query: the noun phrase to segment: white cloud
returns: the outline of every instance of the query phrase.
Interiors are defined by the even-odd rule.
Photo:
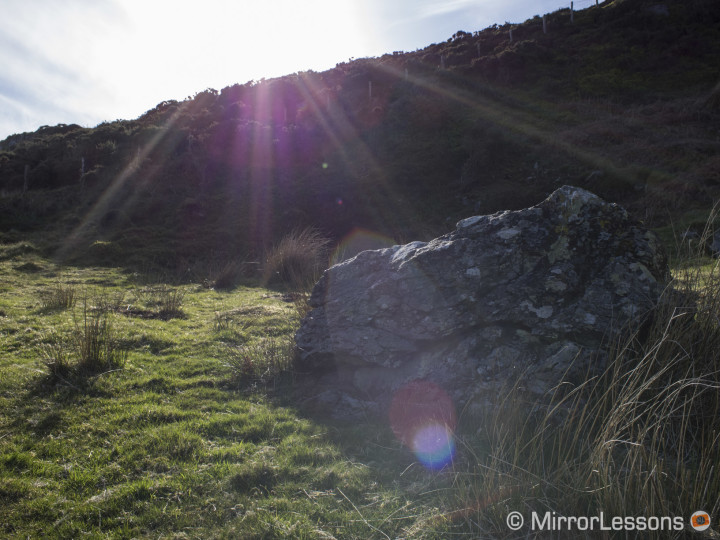
[[[0,139],[16,131],[32,131],[40,125],[61,122],[94,125],[103,120],[136,117],[165,99],[182,99],[208,87],[219,89],[228,85],[310,69],[322,70],[353,57],[378,55],[396,50],[413,50],[447,38],[458,29],[470,31],[508,19],[520,22],[525,18],[555,9],[562,0],[401,0],[285,0],[259,1],[205,0],[201,2],[186,0],[3,0],[0,24],[0,96],[2,100]]]
[[[422,18],[437,17],[464,10],[474,5],[478,4],[477,0],[447,0],[449,1],[436,2],[420,7],[419,16]]]
[[[132,0],[65,0],[59,3],[48,0],[4,0],[3,17],[0,21],[0,94],[44,115],[50,110],[62,110],[83,118],[95,118],[95,124],[105,119],[134,118],[166,99],[182,99],[208,87],[219,89],[228,85],[310,69],[327,69],[351,56],[363,56],[364,34],[355,17],[355,3],[330,0],[275,0],[271,2],[240,2],[225,0],[190,1]],[[2,124],[0,128],[0,139],[16,128]],[[15,111],[14,118],[36,118]],[[63,115],[48,114],[47,124]],[[30,130],[37,128],[29,123],[21,129]]]
[[[117,27],[121,18],[111,2],[100,3],[72,0],[62,3],[39,0],[31,2],[12,0],[4,0],[3,15],[0,25],[0,63],[3,67],[0,77],[0,95],[3,105],[3,123],[1,127],[0,138],[15,132],[35,130],[41,124],[99,122],[106,112],[104,104],[110,101],[110,89],[101,85],[93,70],[95,49],[94,45],[112,34],[111,29]]]

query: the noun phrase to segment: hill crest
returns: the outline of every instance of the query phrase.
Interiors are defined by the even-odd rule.
[[[0,231],[45,232],[53,245],[63,245],[62,253],[89,260],[98,241],[114,246],[98,259],[113,263],[149,257],[174,265],[198,256],[255,257],[293,227],[315,226],[338,240],[360,226],[401,241],[437,235],[462,216],[532,205],[563,183],[584,185],[606,198],[620,202],[656,227],[699,208],[709,208],[718,193],[717,137],[712,127],[718,112],[712,101],[718,77],[714,59],[720,56],[720,11],[710,0],[678,1],[616,0],[573,13],[565,9],[518,24],[495,25],[477,32],[459,31],[446,41],[412,52],[399,52],[346,62],[322,73],[308,72],[203,91],[184,101],[164,101],[135,120],[118,120],[87,129],[77,125],[44,126],[33,133],[14,135],[0,142]]]

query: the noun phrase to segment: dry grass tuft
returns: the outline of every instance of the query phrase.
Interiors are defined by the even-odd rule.
[[[263,280],[265,284],[273,284],[282,283],[296,290],[308,291],[318,279],[327,266],[329,253],[328,254],[329,240],[316,230],[311,228],[299,231],[294,231],[285,237],[268,253],[263,271]]]
[[[60,283],[58,283],[48,289],[41,292],[40,295],[41,309],[44,311],[67,309],[74,307],[76,300],[76,291],[74,286]]]
[[[290,369],[293,362],[295,351],[293,336],[280,336],[278,337],[266,337],[239,347],[229,349],[226,364],[231,370],[234,382],[241,384],[256,383],[267,384],[282,373]]]
[[[686,524],[691,513],[701,509],[716,517],[720,512],[720,469],[720,356],[720,267],[718,261],[703,258],[702,247],[694,252],[685,251],[686,261],[679,266],[651,316],[639,330],[624,335],[613,344],[606,371],[569,390],[563,386],[536,408],[526,402],[521,388],[512,388],[480,418],[464,419],[465,424],[471,423],[479,435],[460,440],[461,453],[469,457],[468,471],[456,471],[455,502],[448,506],[463,509],[446,515],[489,537],[508,537],[505,519],[510,510],[519,510],[527,519],[532,510],[542,516],[548,511],[567,516],[640,516],[681,516]],[[642,538],[680,537],[680,532],[643,530]]]

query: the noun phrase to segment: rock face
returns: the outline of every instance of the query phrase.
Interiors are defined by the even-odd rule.
[[[314,288],[310,302],[312,309],[295,335],[299,351],[298,368],[314,380],[329,383],[323,399],[342,417],[365,405],[380,412],[397,389],[414,380],[431,381],[443,388],[459,406],[516,382],[538,397],[563,380],[576,379],[603,367],[602,345],[622,326],[640,319],[656,302],[668,272],[665,254],[657,237],[628,216],[625,210],[582,189],[564,186],[535,207],[460,220],[455,231],[433,240],[366,252],[327,270]]]

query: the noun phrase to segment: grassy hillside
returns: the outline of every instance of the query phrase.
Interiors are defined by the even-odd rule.
[[[464,33],[417,51],[342,63],[324,73],[305,73],[202,92],[182,102],[164,102],[137,119],[107,122],[93,128],[70,125],[47,127],[0,141],[0,536],[11,538],[519,538],[506,523],[509,512],[586,516],[665,516],[680,519],[681,528],[641,532],[647,538],[702,538],[687,526],[694,510],[708,511],[715,525],[720,514],[720,414],[720,275],[703,248],[716,228],[713,202],[720,198],[720,91],[716,62],[720,54],[720,11],[713,0],[614,0],[571,15],[567,9],[548,15],[546,35],[540,18]],[[460,408],[452,461],[442,470],[429,469],[395,437],[385,417],[340,422],[310,406],[293,364],[292,336],[306,307],[303,290],[333,249],[335,258],[356,248],[424,238],[449,230],[463,216],[534,204],[561,184],[577,184],[623,205],[670,240],[689,226],[705,237],[673,250],[673,279],[647,325],[613,345],[607,372],[576,388],[547,397],[553,406],[533,408],[521,388],[510,388],[488,409],[472,415]]]
[[[294,323],[292,304],[270,290],[241,288],[226,294],[196,286],[175,287],[142,281],[114,270],[62,268],[31,254],[15,257],[5,249],[0,267],[3,278],[0,401],[0,537],[67,538],[85,536],[128,538],[143,536],[317,538],[323,529],[340,536],[362,536],[366,529],[349,500],[364,505],[369,518],[376,499],[378,515],[406,504],[391,481],[380,483],[352,446],[354,432],[340,444],[332,427],[313,422],[275,396],[272,386],[262,387],[263,373],[245,371],[237,360],[256,346],[266,351],[268,341],[286,339]],[[129,354],[122,365],[90,371],[57,368],[58,357],[66,353],[70,367],[76,362],[73,338],[78,331],[84,341],[89,339],[85,318],[107,317],[113,329],[99,337]],[[161,290],[181,291],[182,297],[171,316],[161,316]],[[75,293],[75,302],[56,303],[70,291]],[[379,443],[389,435],[378,433],[368,439]],[[412,521],[407,517],[393,524],[396,529]],[[391,454],[398,458],[398,447]]]
[[[0,261],[0,536],[11,538],[377,538],[518,538],[505,523],[510,511],[521,512],[529,524],[530,513],[604,517],[669,516],[662,531],[643,530],[643,538],[698,538],[698,532],[685,532],[691,512],[704,509],[715,519],[720,511],[718,461],[720,306],[718,266],[699,259],[675,270],[676,280],[659,305],[654,324],[642,336],[632,335],[618,343],[606,372],[571,391],[548,397],[554,405],[529,414],[524,390],[511,387],[481,414],[459,409],[452,462],[440,470],[427,469],[395,436],[386,418],[369,417],[343,423],[305,405],[306,397],[293,369],[291,341],[303,297],[252,286],[222,292],[196,283],[179,285],[116,269],[54,265],[27,242],[2,246]],[[700,301],[689,308],[690,294]]]
[[[419,50],[345,62],[324,73],[307,72],[204,91],[182,102],[163,102],[137,119],[106,122],[94,128],[62,125],[12,136],[0,143],[0,230],[12,241],[20,234],[41,232],[48,249],[66,261],[185,268],[195,260],[258,259],[264,250],[290,230],[312,225],[338,241],[357,228],[368,229],[397,241],[435,236],[466,215],[528,206],[562,184],[579,184],[626,206],[653,226],[663,226],[693,210],[708,209],[718,196],[717,81],[716,59],[720,53],[720,14],[715,3],[707,0],[652,2],[641,0],[615,0],[575,13],[571,24],[569,9],[547,15],[547,34],[540,18],[471,32],[459,32],[445,42]]]

